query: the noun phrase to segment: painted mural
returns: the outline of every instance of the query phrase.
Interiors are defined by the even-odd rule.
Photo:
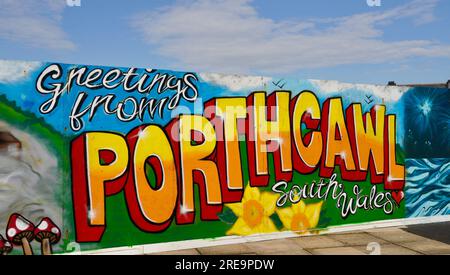
[[[120,68],[37,62],[0,61],[0,254],[44,254],[72,252],[74,246],[86,250],[237,235],[241,236],[288,231],[316,234],[334,226],[392,219],[450,214],[449,144],[450,96],[449,90],[339,83],[334,81],[304,80],[130,68]]]

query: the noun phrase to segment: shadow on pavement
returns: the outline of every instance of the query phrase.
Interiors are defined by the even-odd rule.
[[[450,222],[443,222],[439,223],[426,224],[414,225],[410,225],[405,229],[404,230],[411,233],[424,237],[438,241],[448,244],[450,244]]]

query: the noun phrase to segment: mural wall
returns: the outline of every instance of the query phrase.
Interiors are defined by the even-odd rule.
[[[412,88],[339,83],[334,81],[304,80],[170,71],[164,70],[89,66],[53,63],[0,61],[0,234],[0,250],[4,253],[45,254],[71,252],[75,244],[86,250],[228,236],[293,231],[299,234],[316,233],[334,226],[392,219],[450,214],[450,176],[449,110],[450,94],[447,89]]]

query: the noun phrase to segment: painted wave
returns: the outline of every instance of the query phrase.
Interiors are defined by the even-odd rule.
[[[406,170],[407,174],[406,179],[406,192],[405,196],[406,202],[406,217],[417,217],[443,215],[450,215],[450,159],[446,158],[432,159],[406,159]]]

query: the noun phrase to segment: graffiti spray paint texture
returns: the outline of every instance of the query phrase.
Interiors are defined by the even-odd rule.
[[[416,205],[431,202],[439,204],[439,210],[428,211],[427,215],[448,214],[448,200],[446,196],[431,196],[430,200],[418,202],[416,198],[423,185],[448,186],[448,172],[431,173],[437,179],[424,184],[415,173],[428,163],[431,170],[440,171],[448,166],[414,159],[420,150],[411,145],[411,133],[421,130],[410,124],[410,101],[419,96],[419,89],[343,83],[331,81],[284,79],[129,68],[118,68],[48,63],[1,61],[0,66],[0,143],[1,155],[0,230],[6,229],[8,216],[17,212],[36,224],[47,216],[62,230],[62,239],[52,247],[55,252],[66,252],[70,243],[78,242],[84,250],[235,235],[261,234],[289,230],[301,234],[318,232],[332,226],[407,217],[420,215]],[[438,154],[444,160],[450,154],[441,150]],[[448,96],[448,90],[437,90],[444,96]],[[448,147],[448,140],[442,139],[441,143]]]
[[[408,217],[418,217],[438,215],[450,215],[450,144],[449,140],[450,132],[450,109],[448,108],[450,101],[450,91],[443,89],[421,88],[414,93],[410,93],[405,97],[406,107],[406,112],[415,118],[405,121],[407,132],[405,139],[405,145],[408,157],[406,161],[407,165],[407,187],[406,191],[407,205],[406,213]]]

